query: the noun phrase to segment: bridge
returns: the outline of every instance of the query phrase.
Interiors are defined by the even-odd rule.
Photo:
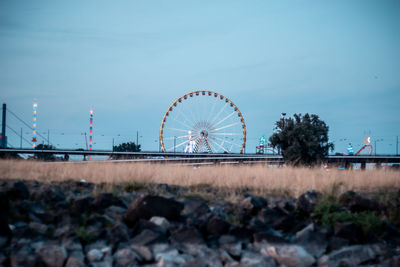
[[[249,154],[223,153],[224,154],[201,153],[145,152],[119,152],[107,150],[70,150],[68,149],[54,150],[20,149],[0,149],[0,153],[9,153],[30,155],[41,154],[48,154],[64,156],[67,155],[71,156],[74,155],[82,156],[85,158],[89,156],[103,156],[120,159],[117,161],[122,161],[172,163],[172,162],[181,163],[200,164],[221,163],[225,164],[230,163],[259,163],[275,165],[280,165],[284,163],[283,157],[279,155]],[[378,156],[328,156],[326,159],[326,163],[333,165],[338,165],[349,168],[352,163],[357,163],[361,164],[361,168],[365,170],[366,164],[371,163],[377,164],[388,163],[400,164],[400,156],[386,155],[380,155]]]

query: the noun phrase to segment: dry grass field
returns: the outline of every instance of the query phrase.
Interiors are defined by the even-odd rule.
[[[327,170],[320,168],[316,169],[287,167],[281,168],[271,168],[261,165],[238,166],[228,165],[217,165],[200,167],[160,164],[93,162],[71,163],[1,160],[0,165],[0,179],[13,179],[36,180],[43,182],[74,180],[85,180],[96,184],[111,185],[129,183],[139,183],[145,186],[159,183],[189,187],[208,186],[236,191],[244,188],[258,194],[263,195],[269,193],[284,193],[296,197],[308,190],[313,189],[328,193],[335,189],[339,193],[349,190],[368,192],[391,191],[400,189],[400,172],[388,170],[347,171],[332,169]]]

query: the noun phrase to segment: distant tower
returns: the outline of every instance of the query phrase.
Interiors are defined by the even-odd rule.
[[[93,141],[93,109],[90,109],[90,119],[89,136],[89,151],[93,150],[92,149]]]
[[[37,137],[36,133],[37,133],[36,129],[37,125],[37,107],[38,105],[36,101],[34,101],[33,106],[33,133],[32,142],[32,146],[35,150],[35,148],[37,144]]]

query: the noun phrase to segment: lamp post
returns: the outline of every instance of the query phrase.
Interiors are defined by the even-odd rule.
[[[176,151],[176,136],[174,136],[174,155]]]

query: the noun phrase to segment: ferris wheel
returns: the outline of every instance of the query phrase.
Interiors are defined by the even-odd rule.
[[[211,91],[202,90],[188,93],[174,101],[167,110],[163,117],[160,128],[160,145],[163,152],[207,153],[243,153],[245,147],[246,137],[246,126],[242,114],[237,107],[232,101],[221,94]]]

